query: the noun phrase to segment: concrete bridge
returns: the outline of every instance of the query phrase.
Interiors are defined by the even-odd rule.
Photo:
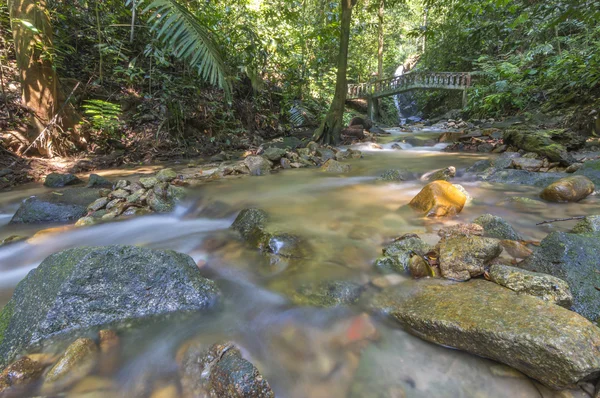
[[[402,75],[366,83],[348,85],[347,99],[366,99],[368,103],[368,109],[369,117],[373,120],[379,112],[376,99],[399,94],[409,91],[419,89],[456,90],[463,92],[463,105],[466,105],[467,97],[467,89],[471,86],[471,72],[411,72]]]

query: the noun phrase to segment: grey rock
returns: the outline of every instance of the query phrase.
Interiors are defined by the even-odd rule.
[[[350,171],[351,167],[349,164],[344,164],[337,161],[333,159],[330,159],[321,166],[320,170],[325,172],[332,173],[346,173]]]
[[[597,289],[600,285],[600,273],[598,273],[598,253],[600,253],[600,233],[574,234],[559,232],[553,232],[541,241],[540,247],[536,248],[533,254],[518,265],[519,267],[530,271],[546,273],[566,281],[570,287],[574,298],[574,303],[571,309],[594,322],[600,321],[600,293]]]
[[[321,158],[324,163],[330,159],[335,159],[335,154],[333,150],[326,148],[322,147],[318,147],[316,151],[317,156]]]
[[[87,207],[87,210],[90,211],[94,212],[103,208],[108,204],[109,200],[109,199],[105,197],[101,197],[92,203]]]
[[[428,253],[432,248],[417,236],[408,236],[387,246],[383,250],[383,257],[375,261],[375,268],[384,273],[388,273],[392,272],[399,273],[403,273],[408,272],[408,268],[410,259],[414,253],[421,255]]]
[[[114,190],[123,190],[130,185],[130,181],[123,179],[117,181],[114,188],[116,189]]]
[[[148,206],[154,211],[160,213],[167,213],[173,211],[175,205],[173,201],[168,199],[161,195],[157,194],[153,191],[150,191],[146,199]]]
[[[526,185],[543,187],[560,179],[570,175],[566,173],[537,173],[524,170],[506,169],[498,170],[494,169],[489,173],[485,173],[478,176],[480,180],[497,183],[520,185]]]
[[[386,289],[374,296],[370,304],[371,309],[387,314],[409,332],[430,342],[459,349],[504,363],[555,389],[567,388],[581,380],[595,377],[600,371],[600,329],[584,318],[562,307],[525,295],[520,295],[494,283],[479,279],[461,283],[439,280],[422,280],[410,281]]]
[[[88,205],[99,197],[98,190],[85,188],[70,188],[61,191],[59,195],[52,193],[43,194],[25,199],[22,203],[13,217],[10,223],[61,223],[75,221],[86,214]]]
[[[416,179],[415,175],[411,172],[406,170],[400,169],[391,169],[383,172],[377,179],[379,181],[397,182],[401,182]]]
[[[258,156],[249,156],[245,158],[244,163],[250,171],[250,175],[257,176],[262,176],[270,174],[271,166],[271,162],[262,156]]]
[[[249,240],[255,228],[264,228],[268,222],[269,216],[264,210],[252,208],[241,210],[231,226],[231,229],[238,231],[244,239]]]
[[[262,156],[263,156],[269,160],[274,162],[278,161],[283,157],[285,156],[286,152],[286,150],[281,148],[271,147],[272,148],[267,148],[264,152]]]
[[[146,189],[150,189],[152,188],[159,182],[157,178],[155,177],[143,177],[139,179],[139,183]]]
[[[90,174],[87,185],[85,186],[88,188],[110,188],[112,187],[112,183],[108,180],[107,179],[96,174]]]
[[[542,160],[527,158],[523,157],[521,158],[512,159],[511,168],[521,170],[525,170],[533,172],[537,172],[543,167],[544,163]]]
[[[66,250],[49,256],[23,280],[19,283],[11,299],[0,314],[0,367],[11,361],[18,353],[46,339],[60,334],[73,333],[113,323],[178,312],[201,311],[209,309],[217,303],[220,295],[215,283],[202,277],[192,258],[185,254],[167,250],[152,250],[138,247],[120,246],[85,247]]]
[[[490,280],[500,285],[519,293],[527,294],[558,305],[569,309],[573,303],[573,297],[567,283],[561,279],[547,274],[534,272],[529,271],[515,267],[499,264],[495,264],[490,267],[489,274]]]
[[[484,236],[500,239],[515,240],[523,240],[522,236],[514,230],[514,229],[510,224],[500,217],[490,214],[484,214],[473,221],[474,224],[481,225],[484,229]]]
[[[492,167],[492,161],[488,159],[484,159],[476,162],[473,165],[466,169],[467,172],[472,173],[478,173],[483,172],[488,169]]]
[[[500,255],[502,251],[502,247],[498,239],[475,236],[457,236],[441,240],[439,247],[439,254],[440,270],[443,277],[449,279],[460,281],[464,281],[468,280],[472,277],[478,276],[483,274],[487,265],[494,259]]]
[[[77,184],[83,182],[79,178],[72,174],[51,173],[45,177],[44,184],[46,187],[55,188],[64,187],[64,186]]]

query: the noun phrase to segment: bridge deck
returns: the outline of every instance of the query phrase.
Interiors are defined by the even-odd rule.
[[[471,85],[471,74],[468,72],[436,72],[432,73],[420,72],[412,72],[406,74],[376,81],[367,83],[353,84],[348,84],[348,99],[367,98],[377,98],[389,96],[416,89],[466,90]]]

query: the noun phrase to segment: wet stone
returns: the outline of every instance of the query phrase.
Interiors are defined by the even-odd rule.
[[[109,198],[114,199],[124,199],[128,197],[130,193],[124,189],[120,188],[122,189],[113,190],[109,196]]]
[[[584,176],[573,176],[569,177],[563,178],[551,184],[544,189],[540,195],[542,199],[552,202],[564,203],[565,202],[576,202],[582,200],[593,193],[595,189],[594,183],[588,178]]]
[[[93,212],[99,210],[103,208],[108,204],[109,200],[109,199],[105,197],[101,197],[92,203],[87,207],[87,210]]]
[[[347,305],[356,303],[365,289],[363,285],[354,282],[346,281],[324,281],[322,282],[312,283],[303,285],[298,288],[291,298],[294,303],[298,305],[304,305],[320,307],[328,307],[340,305]]]
[[[383,172],[377,179],[379,181],[397,182],[401,182],[411,180],[416,178],[413,173],[406,170],[398,169],[391,169]]]
[[[96,362],[98,349],[93,340],[86,338],[79,338],[69,346],[53,367],[46,374],[42,391],[48,393],[60,390],[70,385],[84,377],[91,372]]]
[[[505,265],[495,264],[490,267],[489,275],[490,280],[500,285],[508,288],[518,293],[527,294],[564,307],[568,309],[573,305],[573,297],[569,289],[569,285],[565,281],[547,274],[533,272]]]
[[[90,174],[87,185],[85,186],[88,188],[110,188],[112,187],[112,183],[108,180],[96,174]]]
[[[520,234],[518,234],[510,224],[500,217],[490,214],[485,214],[473,220],[473,224],[477,224],[482,226],[484,230],[484,236],[500,239],[513,240],[517,241],[523,239]]]
[[[146,189],[150,189],[152,188],[159,182],[157,178],[155,177],[143,177],[139,179],[139,183]]]
[[[321,171],[331,173],[346,173],[350,171],[352,167],[348,164],[344,164],[337,161],[333,159],[329,159],[331,160],[326,161],[320,169]]]
[[[50,173],[52,174],[47,175],[44,181],[44,186],[52,188],[57,188],[77,184],[83,182],[79,178],[72,174]]]
[[[260,228],[265,227],[268,221],[269,217],[267,213],[260,209],[249,208],[251,209],[245,209],[240,212],[233,223],[231,229],[238,231],[242,236],[246,240],[250,238],[252,233],[255,228]]]
[[[169,168],[167,168],[160,170],[156,175],[156,179],[161,182],[169,182],[177,178],[177,174],[173,169]]]
[[[0,373],[0,396],[19,396],[17,387],[22,387],[30,383],[35,382],[40,378],[46,366],[44,364],[27,357],[22,357],[10,365]]]
[[[573,233],[580,234],[587,233],[600,232],[600,215],[593,215],[591,216],[587,216],[576,224],[571,231]]]
[[[487,265],[502,253],[502,248],[497,239],[474,236],[469,237],[455,237],[442,240],[439,246],[439,257],[441,274],[445,278],[460,281],[464,281],[468,280],[472,277],[478,276],[483,274]]]
[[[115,185],[115,190],[124,189],[131,184],[130,183],[128,180],[120,179],[122,180],[118,180]]]

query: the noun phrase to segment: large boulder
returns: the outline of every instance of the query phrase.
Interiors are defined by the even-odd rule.
[[[525,295],[520,295],[497,284],[480,279],[459,283],[435,279],[410,281],[386,289],[375,295],[369,305],[375,310],[385,312],[409,332],[430,342],[459,349],[504,363],[555,389],[567,388],[581,380],[596,377],[600,371],[600,329],[584,318],[562,307]]]
[[[561,203],[570,202],[577,202],[584,199],[595,191],[594,183],[587,177],[579,175],[575,175],[558,180],[547,186],[540,195],[541,198],[548,201]]]
[[[74,222],[86,214],[88,205],[100,197],[98,189],[80,188],[70,188],[61,191],[60,194],[48,193],[30,197],[24,200],[13,217],[11,223],[21,224],[24,223],[51,223]]]
[[[575,159],[566,150],[580,149],[585,143],[585,139],[581,139],[574,133],[564,130],[541,130],[533,131],[514,129],[512,130],[507,130],[504,135],[504,144],[511,145],[529,152],[533,152],[547,158],[553,162],[560,162],[563,166],[568,166],[575,163]]]
[[[546,274],[528,271],[515,267],[499,264],[495,264],[490,267],[489,276],[490,280],[519,293],[527,294],[531,296],[537,297],[545,301],[557,304],[566,308],[570,308],[573,302],[573,297],[570,291],[569,286],[566,282],[559,278]]]
[[[11,361],[18,354],[29,347],[34,346],[50,337],[86,330],[108,324],[128,321],[141,318],[185,311],[203,311],[215,305],[220,297],[215,283],[202,277],[193,259],[187,255],[167,250],[153,250],[139,247],[119,246],[85,247],[66,250],[49,256],[17,286],[12,298],[0,314],[0,367]]]
[[[486,238],[478,236],[457,236],[444,239],[439,243],[439,254],[440,270],[443,277],[449,279],[460,281],[465,281],[473,277],[481,275],[485,272],[485,268],[490,262],[501,254],[502,250],[499,240],[492,238]]]
[[[513,240],[521,240],[523,239],[520,234],[516,232],[510,224],[500,217],[490,214],[485,214],[473,220],[473,224],[477,224],[482,226],[484,230],[484,236],[500,239]]]
[[[467,200],[467,196],[459,189],[452,184],[446,181],[433,181],[425,186],[410,202],[409,206],[429,217],[454,216],[461,212]]]
[[[83,182],[79,178],[72,174],[51,173],[46,176],[44,182],[45,187],[55,188],[64,187],[64,186],[77,184]]]
[[[595,322],[600,320],[600,293],[597,289],[600,285],[600,273],[598,273],[598,253],[600,253],[600,233],[574,234],[559,232],[553,232],[541,241],[540,247],[535,250],[533,254],[522,262],[518,266],[530,271],[546,273],[557,277],[569,283],[574,299],[574,303],[571,309]]]

